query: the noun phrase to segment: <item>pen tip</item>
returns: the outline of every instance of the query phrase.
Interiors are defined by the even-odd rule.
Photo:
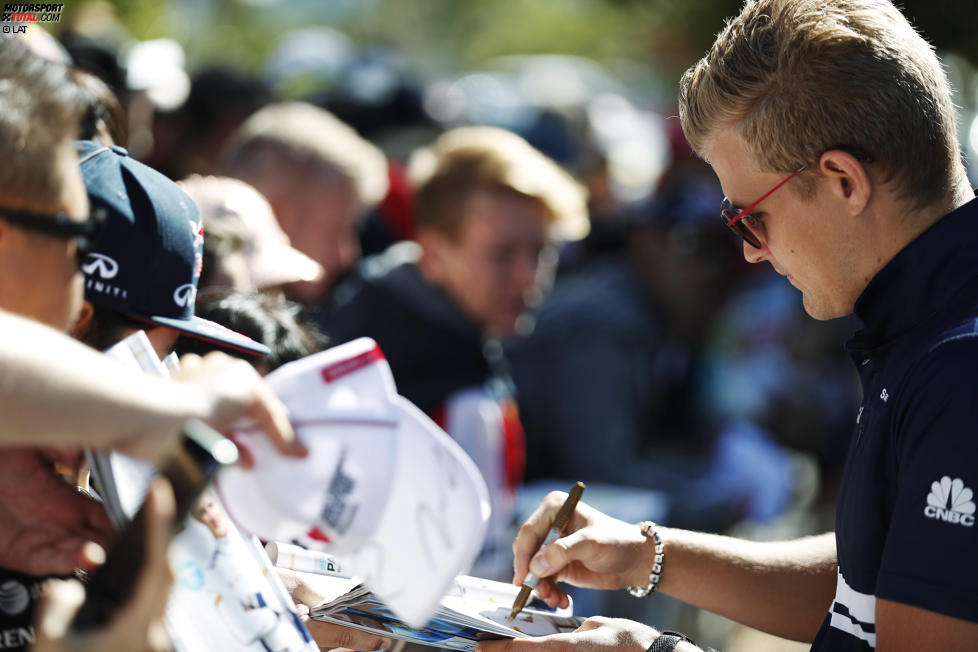
[[[511,612],[508,618],[508,621],[512,622],[521,611],[526,604],[530,594],[533,588],[524,584],[521,587],[518,595],[514,602]]]

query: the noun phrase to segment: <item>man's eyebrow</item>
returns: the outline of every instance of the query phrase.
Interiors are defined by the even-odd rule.
[[[727,199],[730,203],[731,209],[735,212],[739,212],[745,208],[755,203],[757,198],[742,203],[733,199],[728,196]],[[750,214],[762,214],[766,211],[755,205],[750,210]]]
[[[726,199],[730,206],[730,210],[734,211],[735,213],[740,211],[742,206],[748,205],[750,204],[743,204],[736,201],[728,196]]]
[[[724,192],[723,196],[725,201],[729,203],[731,208],[737,208],[741,206],[749,205],[749,201],[746,205],[738,201],[730,194]]]

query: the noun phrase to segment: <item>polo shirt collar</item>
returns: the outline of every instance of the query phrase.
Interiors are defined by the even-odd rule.
[[[860,327],[849,343],[850,348],[873,348],[905,333],[945,304],[978,275],[978,199],[974,199],[946,215],[911,242],[883,267],[869,283],[856,302],[854,311]]]

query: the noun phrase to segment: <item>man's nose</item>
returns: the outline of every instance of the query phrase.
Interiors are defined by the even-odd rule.
[[[759,263],[769,259],[770,253],[765,243],[761,240],[761,247],[757,248],[753,246],[745,240],[742,243],[743,253],[745,260],[750,263]]]

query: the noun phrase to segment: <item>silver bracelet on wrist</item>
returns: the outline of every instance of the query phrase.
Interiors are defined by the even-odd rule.
[[[656,590],[661,579],[664,562],[664,545],[659,535],[656,530],[656,524],[651,521],[643,521],[639,526],[643,534],[648,538],[652,539],[654,546],[653,564],[649,577],[649,583],[646,587],[631,586],[627,588],[628,592],[634,597],[645,598]]]
[[[673,652],[680,642],[688,642],[695,647],[696,643],[686,635],[679,632],[666,630],[661,632],[652,644],[648,647],[646,652]]]

